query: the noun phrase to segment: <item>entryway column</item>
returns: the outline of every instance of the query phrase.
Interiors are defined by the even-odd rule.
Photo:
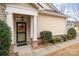
[[[33,37],[33,41],[37,41],[37,16],[34,16],[34,28]]]
[[[31,34],[30,32],[31,36],[30,36],[32,40],[33,38],[33,22],[34,24],[33,20],[34,18],[35,17],[31,16]]]
[[[12,13],[9,13],[5,16],[7,16],[7,20],[6,21],[11,30],[12,36],[11,38],[12,40],[11,44],[14,44],[14,30],[13,21],[13,17]]]
[[[37,41],[37,16],[31,16],[31,38],[34,40],[32,41]]]

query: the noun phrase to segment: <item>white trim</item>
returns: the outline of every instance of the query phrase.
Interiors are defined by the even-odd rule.
[[[56,16],[68,18],[68,16],[60,14],[60,13],[51,12],[42,10],[40,11],[39,12],[39,13],[44,14]]]
[[[17,5],[17,7],[14,5],[6,5],[6,7],[11,7],[21,9],[30,10],[31,11],[35,11],[36,13],[37,10],[24,7],[18,7]]]
[[[59,10],[51,3],[47,3],[50,7],[56,11],[56,12],[61,14]]]
[[[37,41],[37,16],[34,16],[34,21],[33,19],[34,23],[34,28],[33,31],[34,29],[33,36],[33,41]]]
[[[33,38],[33,41],[37,41],[37,16],[31,16],[31,38]]]
[[[33,16],[31,16],[31,34],[30,32],[31,36],[29,37],[33,38],[33,30],[34,32],[33,27],[33,22],[34,24],[33,20]]]
[[[7,20],[6,21],[8,25],[11,29],[12,37],[11,36],[12,41],[11,44],[12,44],[16,43],[13,41],[15,41],[14,34],[14,29],[13,20],[13,16],[11,13],[6,15],[7,16]]]
[[[16,13],[21,14],[32,15],[36,15],[37,17],[38,13],[39,12],[31,10],[27,9],[20,8],[8,6],[6,8],[6,12],[9,13]]]

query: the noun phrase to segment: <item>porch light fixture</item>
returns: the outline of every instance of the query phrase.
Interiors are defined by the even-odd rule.
[[[22,15],[21,20],[22,21],[24,21],[24,17]]]

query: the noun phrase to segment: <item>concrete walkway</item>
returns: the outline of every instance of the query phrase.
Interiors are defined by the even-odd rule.
[[[30,45],[25,46],[17,47],[17,51],[18,51],[20,56],[42,56],[46,55],[50,52],[56,51],[67,47],[71,45],[73,45],[77,43],[79,43],[79,37],[77,37],[77,38],[63,43],[55,44],[51,46],[46,47],[37,49],[33,49]]]

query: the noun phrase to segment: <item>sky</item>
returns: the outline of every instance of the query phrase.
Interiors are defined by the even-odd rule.
[[[61,3],[54,3],[54,5],[58,8],[56,9],[60,10],[62,9],[60,8],[64,8],[64,14],[65,14],[77,19],[78,21],[77,10],[78,4],[76,3],[63,3],[63,4]],[[61,4],[64,6],[62,7],[61,6]]]

